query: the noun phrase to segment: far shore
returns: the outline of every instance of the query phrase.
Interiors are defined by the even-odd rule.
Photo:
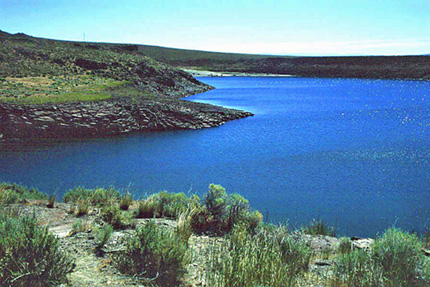
[[[295,75],[280,74],[260,73],[256,73],[234,72],[228,72],[210,71],[204,70],[184,69],[186,68],[182,69],[182,70],[191,74],[192,76],[197,77],[294,77]]]

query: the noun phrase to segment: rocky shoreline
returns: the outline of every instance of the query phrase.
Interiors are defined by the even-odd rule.
[[[5,139],[75,138],[108,137],[132,132],[153,131],[161,131],[179,129],[196,129],[219,126],[229,121],[251,116],[251,113],[211,105],[192,102],[182,100],[168,99],[161,101],[142,100],[137,103],[125,98],[93,102],[65,103],[58,104],[24,105],[0,103],[0,138]]]

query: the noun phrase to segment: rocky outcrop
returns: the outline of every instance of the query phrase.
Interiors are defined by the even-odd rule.
[[[219,126],[229,121],[253,115],[251,113],[210,105],[181,100],[167,99],[160,101],[143,100],[136,102],[128,98],[123,98],[96,102],[65,103],[59,104],[25,105],[8,104],[4,103],[0,104],[0,137],[3,139],[70,138],[107,137],[133,132],[148,131],[160,131],[178,129],[196,129]]]

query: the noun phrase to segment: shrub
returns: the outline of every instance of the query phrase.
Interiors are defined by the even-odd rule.
[[[103,247],[109,240],[113,232],[113,226],[108,224],[106,225],[105,225],[101,228],[97,228],[95,229],[96,235],[97,245],[101,247]]]
[[[136,234],[127,239],[126,251],[118,255],[114,259],[117,267],[122,273],[135,275],[141,278],[146,278],[162,286],[178,286],[184,272],[188,260],[187,251],[187,244],[174,232],[166,230],[158,229],[153,221],[151,221],[136,230]]]
[[[319,220],[314,220],[308,225],[303,227],[302,230],[303,233],[311,235],[320,235],[336,237],[336,231],[334,227],[331,227],[326,224],[322,219],[317,219]]]
[[[298,277],[306,271],[311,257],[311,250],[302,242],[292,238],[284,227],[268,228],[261,228],[254,234],[249,233],[246,226],[237,225],[225,239],[225,242],[219,246],[214,246],[210,250],[204,275],[208,286],[290,286],[294,285]]]
[[[126,212],[122,212],[117,206],[113,206],[111,205],[109,206],[104,206],[102,210],[101,215],[102,219],[107,223],[113,226],[113,228],[117,230],[120,229],[126,229],[134,226],[131,220],[131,216],[127,213]]]
[[[154,215],[157,217],[171,217],[176,218],[183,212],[185,212],[188,207],[190,200],[184,193],[168,193],[167,191],[163,191],[152,195],[147,199],[154,209]]]
[[[56,197],[55,193],[54,195],[50,195],[48,198],[48,200],[47,207],[49,208],[53,208],[55,203]]]
[[[65,193],[62,200],[66,203],[76,203],[80,200],[87,200],[91,205],[98,206],[102,206],[110,202],[114,202],[120,200],[121,196],[120,192],[112,188],[104,189],[105,188],[90,189],[86,189],[83,187],[77,187]]]
[[[125,196],[121,197],[120,204],[120,208],[123,210],[128,210],[130,205],[133,203],[133,199],[132,195],[128,192],[127,193]]]
[[[255,211],[253,212],[250,211],[249,202],[239,194],[228,195],[223,187],[219,185],[211,184],[207,193],[203,199],[204,206],[198,205],[194,206],[199,210],[192,216],[192,224],[193,230],[197,233],[207,232],[222,235],[228,233],[237,224],[243,224],[247,225],[250,231],[254,230],[262,221],[262,217],[261,213]]]
[[[44,286],[56,284],[66,281],[66,275],[73,270],[73,263],[64,253],[59,250],[58,240],[54,235],[49,232],[47,228],[38,226],[34,217],[23,217],[15,218],[2,213],[0,216],[0,286]]]
[[[426,258],[421,252],[422,248],[422,244],[416,235],[407,233],[395,228],[391,228],[386,231],[381,238],[376,239],[371,251],[356,250],[338,257],[334,270],[334,279],[336,284],[341,283],[351,286],[420,286],[430,283],[425,277],[421,278],[419,271],[424,268],[424,275],[426,266]],[[427,282],[422,282],[422,280],[427,280]]]
[[[103,256],[104,252],[102,249],[104,245],[108,242],[113,232],[113,226],[108,224],[109,225],[105,225],[101,228],[97,228],[95,229],[96,237],[95,235],[96,241],[96,243],[95,252],[97,256]]]
[[[31,188],[29,189],[23,186],[18,184],[0,183],[0,203],[5,204],[9,204],[21,202],[27,199],[36,199],[43,200],[48,198],[47,194],[39,192],[37,189]]]
[[[207,193],[203,199],[203,204],[205,205],[208,212],[212,217],[212,222],[213,220],[214,225],[219,226],[223,223],[225,216],[227,212],[227,202],[228,196],[225,189],[221,185],[210,184],[209,189]]]
[[[77,202],[77,208],[76,215],[78,216],[82,216],[88,213],[89,211],[89,203],[87,199],[79,199]]]

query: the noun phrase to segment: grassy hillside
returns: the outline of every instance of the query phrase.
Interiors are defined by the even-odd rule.
[[[142,95],[171,96],[178,98],[197,92],[205,91],[209,87],[192,78],[189,74],[147,57],[130,45],[100,45],[50,40],[31,37],[23,34],[9,34],[1,31],[0,36],[0,101],[24,103],[37,103],[71,101],[91,101],[132,94],[137,90]]]

